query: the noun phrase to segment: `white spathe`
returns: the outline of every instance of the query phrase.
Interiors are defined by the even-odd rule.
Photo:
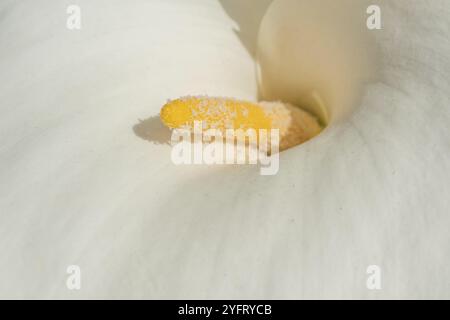
[[[171,163],[167,132],[156,118],[139,121],[157,115],[164,100],[188,94],[222,95],[256,100],[257,88],[251,39],[257,28],[244,21],[258,22],[268,3],[263,1],[248,15],[238,15],[241,1],[182,0],[164,1],[81,1],[82,30],[66,30],[66,7],[74,1],[9,1],[1,3],[0,32],[0,297],[17,298],[450,298],[450,254],[448,182],[450,178],[449,105],[450,44],[448,39],[450,4],[447,0],[421,1],[374,1],[382,6],[383,30],[373,32],[371,41],[377,49],[377,78],[358,90],[359,100],[345,116],[337,117],[318,138],[281,154],[279,174],[275,176],[260,176],[257,166],[176,166]],[[277,29],[277,13],[292,11],[293,2],[279,0],[269,7],[262,25]],[[368,265],[380,265],[382,272],[382,291],[369,291],[366,287]],[[66,267],[78,264],[82,273],[81,290],[69,291],[66,287]],[[288,52],[300,48],[292,40],[284,43]],[[268,84],[269,94],[284,95]],[[353,14],[355,9],[348,1],[342,4]],[[306,83],[300,74],[289,81]],[[286,39],[295,36],[295,28],[285,34]]]

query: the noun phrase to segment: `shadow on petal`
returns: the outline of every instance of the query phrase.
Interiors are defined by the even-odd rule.
[[[143,120],[139,119],[139,123],[135,124],[133,128],[134,133],[139,137],[143,139],[159,145],[164,144],[170,145],[171,132],[168,128],[164,126],[159,117],[160,116],[153,116]]]
[[[234,30],[235,33],[243,45],[252,57],[255,58],[256,52],[257,39],[260,23],[268,7],[273,0],[218,0],[229,17],[236,22],[239,28]]]

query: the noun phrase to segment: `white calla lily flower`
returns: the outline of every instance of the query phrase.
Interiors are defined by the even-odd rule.
[[[450,117],[450,43],[448,39],[450,4],[447,0],[419,1],[400,0],[386,1],[239,0],[100,1],[80,2],[81,28],[73,31],[66,27],[68,1],[6,2],[0,4],[0,96],[1,105],[0,188],[0,297],[21,298],[450,298],[449,133]],[[329,124],[318,137],[281,153],[278,174],[262,177],[257,166],[177,166],[171,162],[170,131],[162,125],[157,114],[167,99],[191,94],[234,97],[249,100],[280,100],[300,104]],[[382,11],[382,30],[366,30],[367,5],[378,4]],[[368,290],[366,269],[375,264],[382,270],[382,290]],[[81,290],[68,290],[66,269],[72,265],[80,266]]]

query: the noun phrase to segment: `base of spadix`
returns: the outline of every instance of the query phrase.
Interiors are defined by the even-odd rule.
[[[268,112],[275,112],[269,110],[275,110],[280,116],[276,119],[278,119],[274,126],[280,129],[280,143],[279,150],[283,151],[303,143],[315,137],[322,131],[322,127],[316,117],[305,111],[289,103],[275,102],[260,102],[261,107],[268,110]]]

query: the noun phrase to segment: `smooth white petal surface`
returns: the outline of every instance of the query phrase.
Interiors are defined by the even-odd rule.
[[[262,0],[254,11],[242,16],[239,1],[110,1],[82,1],[82,30],[70,31],[65,28],[67,1],[25,2],[8,1],[0,5],[0,182],[0,297],[84,298],[354,298],[449,297],[450,255],[448,182],[450,177],[449,104],[450,44],[448,40],[450,5],[447,1],[382,1],[383,30],[372,33],[377,55],[378,77],[358,91],[360,98],[349,113],[335,121],[318,138],[281,154],[280,172],[275,176],[260,176],[257,166],[216,167],[174,166],[170,159],[169,134],[155,117],[166,99],[188,94],[210,94],[255,99],[257,95],[253,56],[258,22],[269,3]],[[383,270],[383,291],[368,291],[365,285],[367,265],[378,264]],[[276,1],[268,10],[262,24],[276,31],[276,13],[292,11],[292,1]],[[67,265],[80,265],[82,272],[82,290],[73,292],[66,289]],[[295,36],[295,29],[273,40],[274,47],[284,45],[290,54],[300,47],[292,41],[278,43]],[[286,64],[295,65],[294,61],[280,59]]]

